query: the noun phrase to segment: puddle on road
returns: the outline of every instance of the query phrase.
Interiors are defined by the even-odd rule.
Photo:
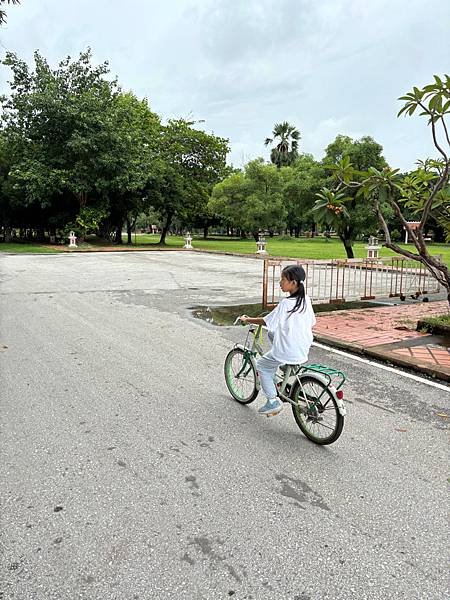
[[[269,313],[269,310],[263,310],[261,302],[254,304],[245,304],[229,306],[198,306],[190,308],[194,317],[204,320],[212,324],[220,326],[231,326],[239,315],[246,314],[252,317],[263,316]],[[379,307],[384,305],[379,303],[355,301],[353,302],[345,302],[333,304],[329,303],[314,305],[314,310],[316,313],[323,312],[329,312],[339,310],[347,310]]]

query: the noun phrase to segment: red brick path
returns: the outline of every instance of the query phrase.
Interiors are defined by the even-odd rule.
[[[381,354],[386,358],[395,362],[395,358],[399,359],[400,364],[416,365],[418,368],[439,373],[446,378],[450,378],[450,348],[436,344],[436,339],[429,334],[416,331],[417,321],[423,317],[448,313],[448,304],[445,300],[439,302],[408,304],[376,308],[339,311],[317,314],[317,323],[314,329],[315,334],[334,340],[370,350],[377,355]],[[405,342],[404,347],[398,347],[401,341]],[[428,337],[431,343],[426,343]],[[412,341],[417,339],[417,345]],[[390,348],[391,344],[397,344]]]
[[[448,303],[444,301],[437,302],[391,306],[377,308],[343,311],[337,311],[330,313],[320,313],[316,315],[317,323],[314,329],[315,333],[322,334],[369,347],[384,344],[398,342],[406,339],[429,335],[420,333],[415,330],[418,319],[427,316],[448,313]]]

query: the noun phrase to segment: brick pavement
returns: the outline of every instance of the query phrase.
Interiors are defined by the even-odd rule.
[[[317,323],[314,329],[316,338],[325,342],[361,352],[437,376],[450,382],[450,341],[443,338],[416,331],[417,321],[423,317],[447,313],[449,309],[446,300],[426,303],[421,302],[373,308],[337,311],[316,314]]]
[[[425,347],[417,346],[402,348],[397,348],[392,350],[393,353],[400,356],[431,363],[431,364],[442,365],[446,366],[450,368],[450,348],[446,348],[433,344],[427,344]]]

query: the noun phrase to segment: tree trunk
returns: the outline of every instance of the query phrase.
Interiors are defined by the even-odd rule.
[[[127,245],[132,245],[132,225],[130,220],[127,216],[126,222],[127,226]]]
[[[166,245],[166,237],[170,227],[173,215],[173,213],[168,213],[166,219],[166,221],[162,228],[161,232],[161,236],[159,241],[157,245],[161,245],[162,246]]]
[[[346,253],[348,259],[353,259],[354,257],[353,249],[352,244],[352,239],[348,238],[343,235],[339,235],[340,238],[344,246]]]
[[[208,231],[209,227],[205,222],[203,229],[203,236],[205,240],[206,240],[208,236]]]
[[[354,257],[353,247],[352,247],[350,239],[343,243],[345,244],[344,245],[348,260],[349,259],[353,259]]]
[[[116,226],[115,237],[115,242],[116,244],[121,245],[123,244],[122,235],[122,224]]]

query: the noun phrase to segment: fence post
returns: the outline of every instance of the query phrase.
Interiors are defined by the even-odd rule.
[[[263,288],[262,303],[262,307],[264,311],[267,307],[267,298],[268,276],[268,259],[264,257],[263,266]]]

